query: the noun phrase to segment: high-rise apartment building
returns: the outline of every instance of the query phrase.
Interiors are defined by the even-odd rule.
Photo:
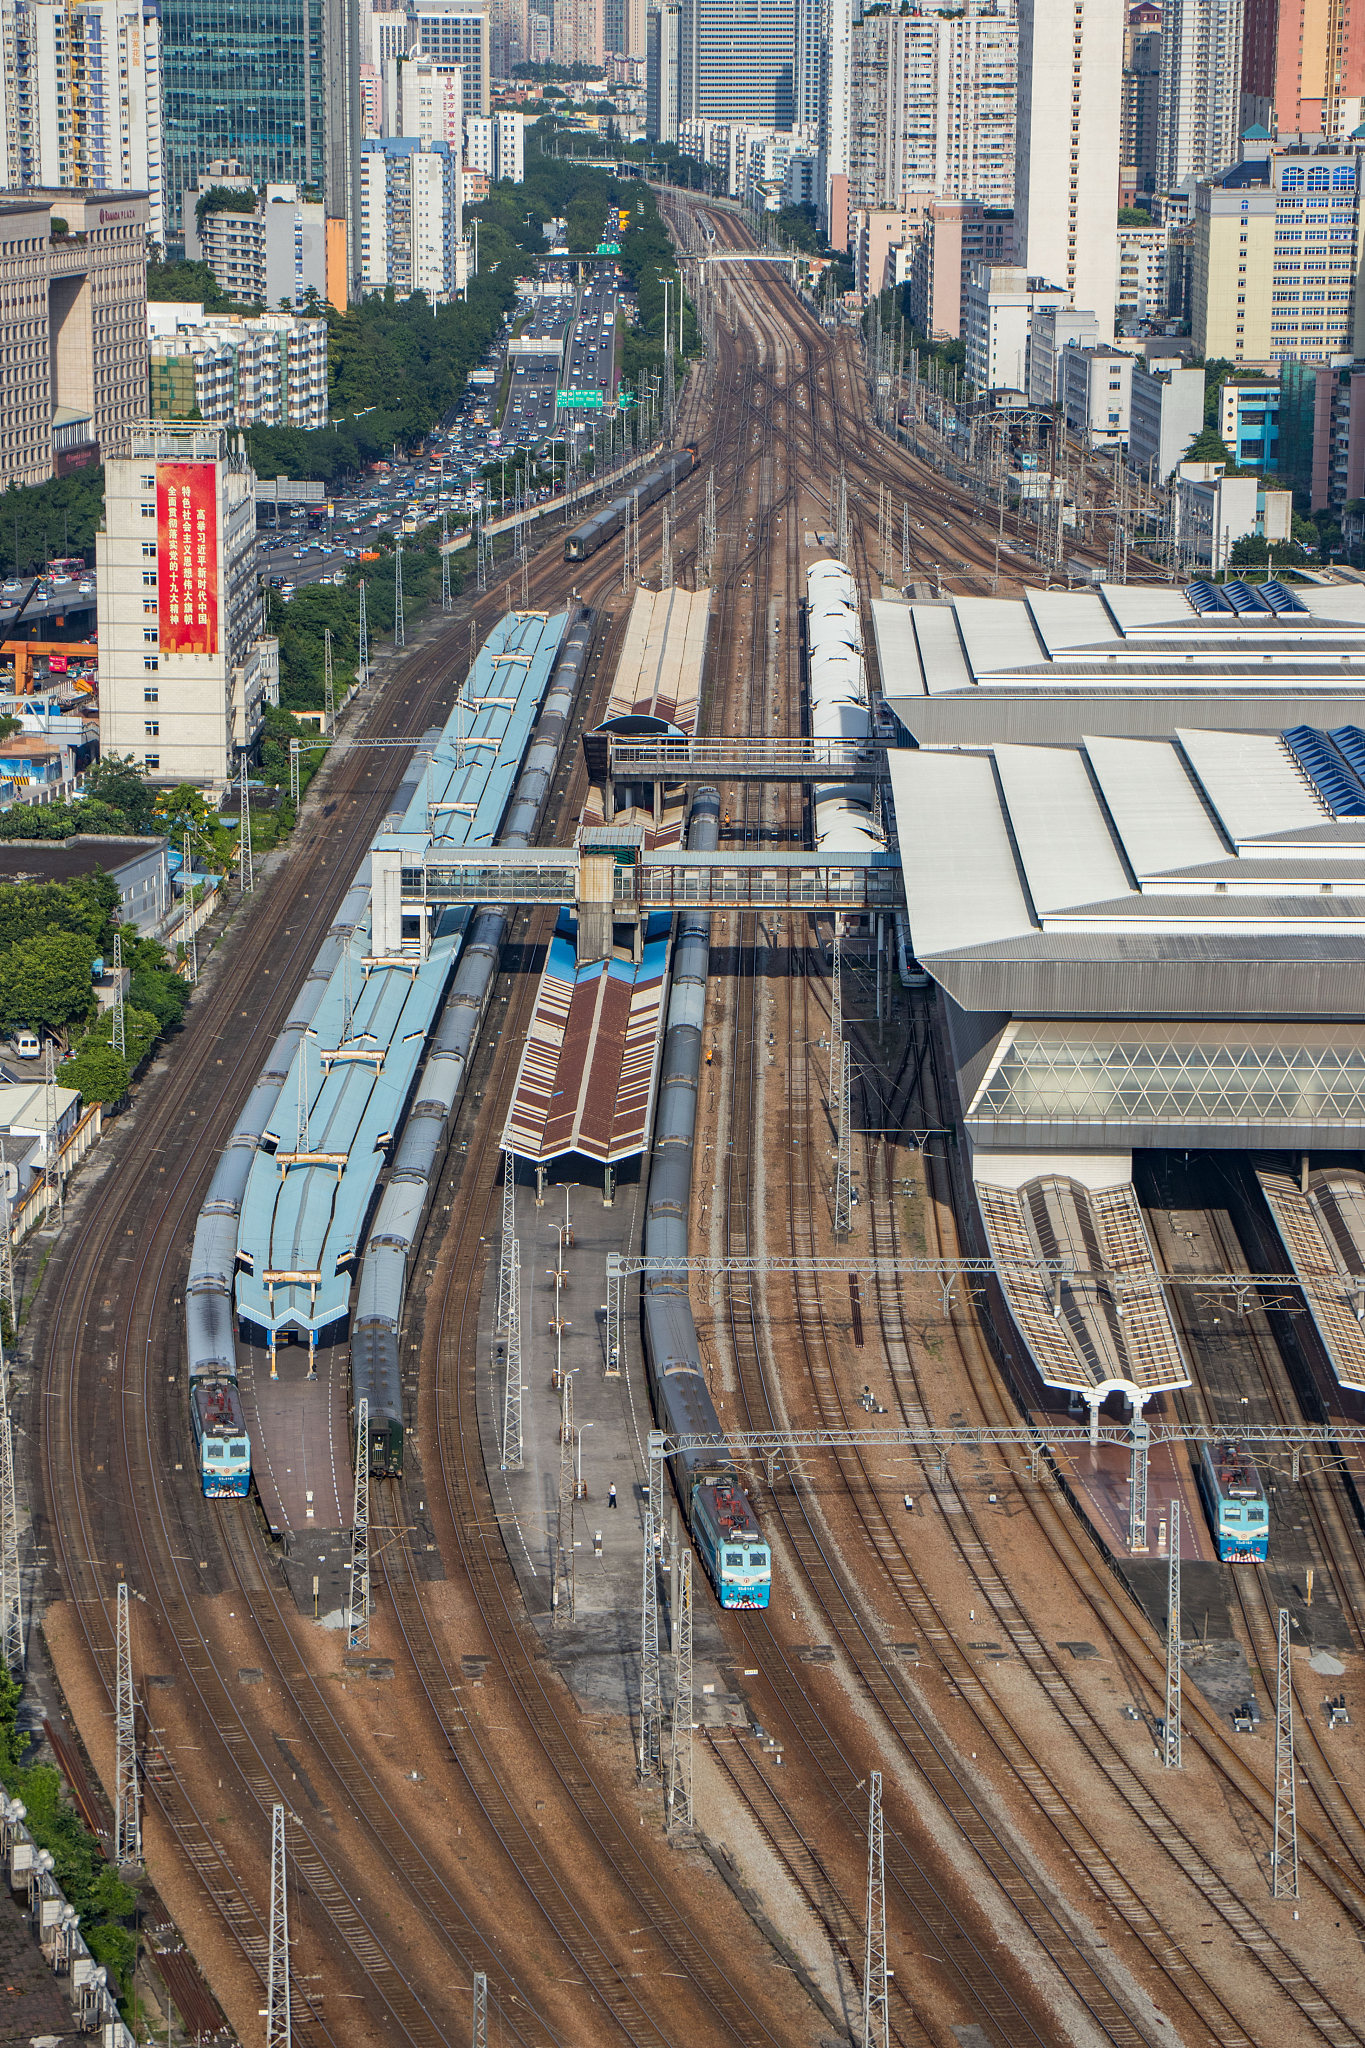
[[[185,195],[186,249],[188,260],[206,262],[221,290],[235,301],[256,303],[277,310],[283,301],[289,308],[300,309],[313,293],[320,299],[328,297],[328,222],[321,202],[305,200],[293,184],[271,184],[259,195],[236,160],[210,162],[201,173],[197,191]]]
[[[0,196],[0,317],[9,359],[0,370],[0,486],[39,483],[96,460],[108,440],[145,415],[147,380],[146,281],[147,200],[143,194],[38,190]]]
[[[900,208],[913,193],[978,201],[991,208],[1013,205],[1018,31],[1014,14],[984,0],[970,0],[962,10],[866,16],[853,28],[849,165],[850,206]]]
[[[464,129],[463,77],[460,65],[414,56],[387,59],[383,73],[384,134],[417,138],[425,142],[446,141],[457,154],[461,151]]]
[[[490,71],[493,78],[511,81],[515,67],[526,60],[526,0],[489,0],[489,53]]]
[[[648,40],[646,70],[646,138],[653,143],[676,143],[678,139],[679,65],[681,8],[674,0],[662,0],[651,7],[647,19]]]
[[[1241,123],[1241,85],[1243,0],[1163,0],[1161,85],[1158,118],[1157,189],[1170,191],[1189,178],[1210,178],[1236,160]]]
[[[266,703],[278,698],[278,643],[266,635],[256,560],[255,478],[241,444],[220,427],[141,423],[105,453],[105,524],[96,538],[101,750],[134,758],[153,782],[224,790],[260,733]]]
[[[247,319],[204,316],[202,305],[162,302],[148,305],[151,411],[153,420],[186,421],[194,419],[238,428],[259,425],[316,429],[328,424],[326,320],[273,312]]]
[[[487,11],[464,0],[417,0],[410,10],[412,33],[408,49],[444,64],[460,65],[463,76],[465,112],[487,115],[490,107],[490,23]]]
[[[0,159],[12,187],[142,191],[147,195],[149,237],[164,244],[166,230],[163,156],[160,0],[16,0],[2,10],[7,89],[0,96]]]
[[[490,181],[524,182],[524,136],[526,117],[515,111],[500,110],[489,117],[468,116],[465,123],[464,162],[469,169],[480,172]]]
[[[1321,133],[1329,138],[1346,139],[1365,117],[1365,7],[1360,0],[1244,0],[1242,87],[1242,124],[1258,123],[1273,133]]]
[[[824,53],[823,17],[823,0],[795,0],[794,125],[818,131],[821,114]]]
[[[1112,339],[1114,318],[1119,147],[1124,22],[1117,0],[1020,0],[1018,112],[1016,145],[1015,256],[1027,272],[1069,292],[1075,306],[1095,312],[1101,341]]]
[[[212,159],[236,158],[254,184],[289,183],[323,202],[329,223],[329,299],[344,305],[354,281],[358,216],[358,148],[362,133],[359,82],[361,53],[359,0],[173,0],[163,14],[164,120],[167,188],[172,206],[197,185],[201,170]]]
[[[367,292],[392,288],[401,296],[420,291],[433,303],[449,302],[459,288],[459,250],[462,237],[462,190],[460,153],[443,142],[425,144],[414,138],[369,139],[362,145],[362,288]]]
[[[1157,188],[1158,119],[1161,85],[1162,37],[1162,9],[1154,0],[1137,0],[1127,10],[1124,43],[1124,62],[1121,109],[1120,202],[1131,205],[1137,197],[1154,194]]]
[[[1267,144],[1265,156],[1251,157],[1196,190],[1190,324],[1196,353],[1240,362],[1360,356],[1365,350],[1365,326],[1357,283],[1362,261],[1360,183],[1365,151],[1347,144],[1314,143],[1279,147]]]
[[[791,128],[794,112],[795,0],[682,0],[679,111],[681,118],[730,120],[773,128]]]

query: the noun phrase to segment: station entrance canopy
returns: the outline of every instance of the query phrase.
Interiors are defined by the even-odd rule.
[[[895,911],[902,903],[899,858],[888,853],[696,852],[672,848],[644,851],[638,832],[621,836],[600,829],[584,834],[576,846],[562,849],[453,848],[426,846],[416,861],[406,849],[377,849],[372,856],[376,956],[425,952],[427,929],[446,906],[486,904],[573,906],[578,916],[580,958],[607,957],[615,924],[642,922],[653,911],[787,910],[882,915]]]

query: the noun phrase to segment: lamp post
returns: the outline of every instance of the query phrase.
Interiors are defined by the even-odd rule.
[[[582,1440],[585,1433],[595,1425],[591,1422],[586,1422],[577,1428],[576,1464],[576,1497],[582,1499],[586,1497],[586,1491],[583,1479],[582,1452]]]

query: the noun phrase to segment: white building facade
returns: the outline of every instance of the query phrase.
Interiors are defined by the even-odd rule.
[[[255,425],[288,426],[310,431],[328,424],[328,337],[326,319],[270,312],[248,319],[205,316],[201,305],[153,301],[148,307],[150,378],[153,419],[187,420],[194,417],[191,404],[204,422],[242,428]]]
[[[1114,0],[1020,0],[1014,244],[1017,258],[1027,271],[1065,288],[1074,304],[1095,312],[1101,340],[1113,339],[1116,280],[1117,188],[1120,150],[1124,11]]]
[[[243,449],[222,427],[139,425],[106,456],[104,529],[96,536],[101,752],[132,756],[155,783],[224,790],[260,734],[266,702],[278,700],[278,643],[264,633],[263,608],[256,568],[255,479]]]
[[[1012,9],[970,0],[962,11],[867,15],[853,30],[849,202],[851,207],[900,208],[911,193],[980,201],[986,207],[1010,207],[1014,202],[1015,107],[1018,67],[1018,26]]]
[[[392,287],[400,296],[421,290],[433,304],[448,302],[460,289],[458,254],[462,233],[462,185],[459,153],[442,141],[425,145],[413,138],[367,139],[361,151],[361,289],[367,293]]]
[[[1027,389],[1030,322],[1036,312],[1069,306],[1069,293],[1016,267],[975,263],[964,290],[962,319],[966,376],[978,392]]]
[[[1241,85],[1244,0],[1163,0],[1156,173],[1158,189],[1170,192],[1188,178],[1200,179],[1214,176],[1236,160],[1241,129]]]
[[[464,124],[464,163],[470,169],[482,172],[491,182],[504,181],[519,183],[524,182],[524,143],[525,117],[514,111],[500,110],[489,116],[468,115]]]

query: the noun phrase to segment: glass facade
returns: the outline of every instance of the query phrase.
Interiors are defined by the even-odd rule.
[[[162,23],[167,218],[180,227],[184,195],[212,159],[237,158],[253,181],[297,183],[309,198],[323,198],[326,179],[325,143],[324,0],[164,0]]]
[[[1102,1029],[1019,1026],[981,1088],[969,1112],[969,1123],[1055,1122],[1112,1125],[1260,1126],[1303,1122],[1365,1124],[1365,1043],[1352,1034],[1335,1041],[1229,1035],[1221,1041],[1198,1028],[1173,1025],[1118,1037]]]

